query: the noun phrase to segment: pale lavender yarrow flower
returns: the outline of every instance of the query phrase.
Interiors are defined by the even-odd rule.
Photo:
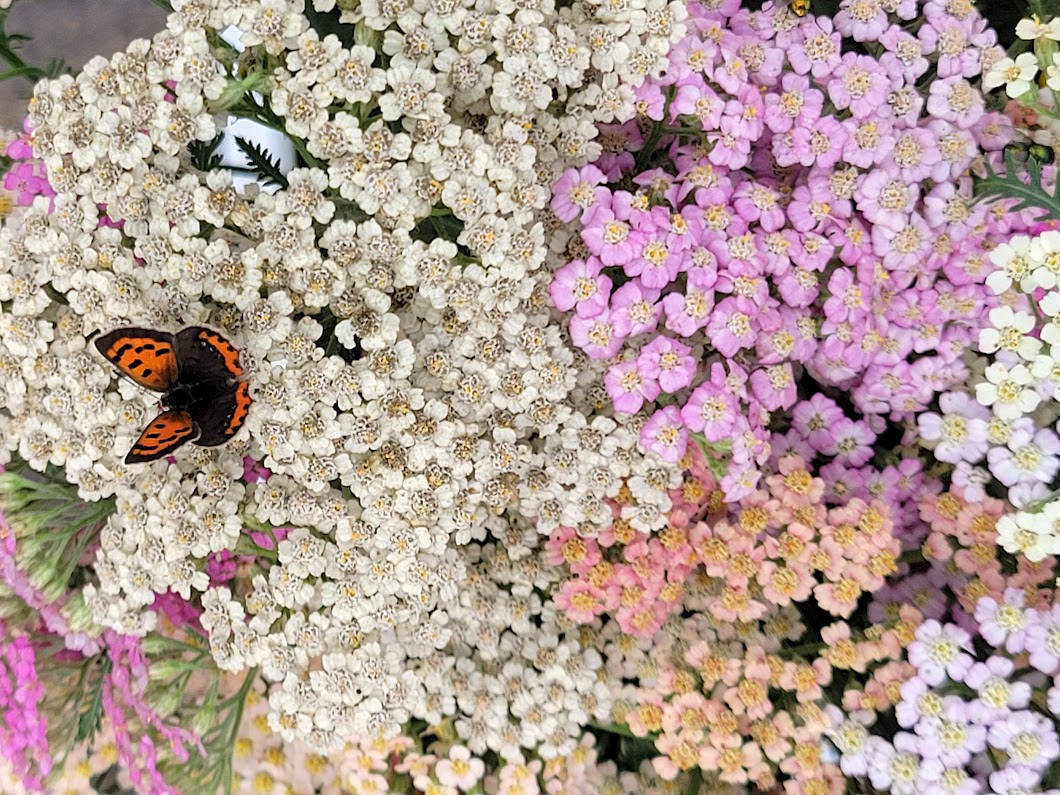
[[[836,440],[836,461],[857,468],[867,463],[873,456],[873,446],[877,437],[863,420],[854,420],[844,417],[833,430]]]
[[[682,252],[672,241],[668,241],[664,228],[654,228],[642,223],[637,225],[630,239],[635,247],[634,256],[623,266],[624,273],[630,278],[636,277],[642,286],[651,289],[661,289],[667,287],[689,263]]]
[[[832,20],[825,16],[806,16],[797,32],[798,36],[796,41],[790,43],[795,46],[786,46],[786,54],[794,72],[800,75],[808,74],[819,84],[824,82],[840,64],[842,55],[841,34],[834,30]],[[782,35],[778,35],[776,43],[781,46],[785,46]],[[783,8],[783,4],[775,7]]]
[[[1053,722],[1044,716],[1024,709],[1011,714],[991,725],[987,737],[991,746],[1004,752],[1008,757],[1009,764],[1015,766],[1023,766],[1039,772],[1043,771],[1060,757],[1060,742]]]
[[[891,24],[877,40],[888,50],[880,59],[881,64],[891,73],[900,71],[905,82],[914,84],[930,67],[930,63],[924,55],[925,51],[917,37],[896,24]]]
[[[579,216],[583,218],[595,206],[607,203],[612,192],[604,185],[607,180],[603,172],[594,165],[589,164],[579,169],[570,169],[564,172],[553,186],[553,196],[550,207],[558,218],[565,223],[569,223]]]
[[[981,72],[980,53],[997,44],[997,37],[984,18],[978,15],[967,15],[961,20],[947,12],[944,3],[929,3],[924,4],[923,12],[927,22],[918,33],[926,51],[938,52],[937,76],[943,79],[955,75],[972,78]],[[945,46],[955,41],[963,43],[961,47]]]
[[[572,341],[592,359],[609,359],[617,354],[628,336],[630,322],[627,316],[606,309],[592,318],[584,318],[577,315],[571,319],[569,328]]]
[[[983,662],[977,662],[970,668],[965,677],[964,684],[976,691],[977,697],[970,706],[974,720],[985,725],[1005,716],[1014,710],[1024,708],[1030,703],[1032,692],[1030,685],[1023,681],[1014,681],[1012,675],[1015,669],[1015,664],[1010,658],[993,655]]]
[[[787,361],[804,363],[813,357],[817,341],[807,328],[814,321],[806,309],[781,306],[775,311],[765,312],[758,318],[759,332],[755,349],[759,363],[766,365],[779,364]]]
[[[894,150],[880,163],[881,167],[905,180],[918,183],[928,179],[940,164],[944,165],[935,135],[929,130],[921,128],[912,128],[896,131]]]
[[[920,751],[925,760],[934,760],[946,767],[962,767],[970,761],[973,755],[983,751],[986,746],[987,731],[985,727],[972,722],[968,704],[956,696],[943,696],[941,713],[934,719],[919,721],[913,729],[921,739]]]
[[[800,232],[815,231],[837,239],[848,231],[841,226],[849,222],[853,215],[852,192],[853,184],[841,183],[830,166],[807,178],[807,183],[796,188],[792,195],[788,210],[788,214],[794,228]],[[845,127],[840,127],[840,135],[845,139],[847,133]],[[841,175],[852,175],[852,171],[842,170]]]
[[[824,494],[826,502],[841,504],[845,503],[854,498],[867,499],[869,495],[866,486],[866,475],[862,468],[852,468],[843,462],[833,461],[820,468],[819,475],[826,485]]]
[[[939,760],[924,760],[921,767],[921,785],[916,795],[981,795],[983,788],[981,782],[970,773],[967,765],[957,766],[947,766]]]
[[[916,184],[908,184],[897,175],[886,170],[878,169],[869,172],[863,180],[859,181],[854,194],[859,209],[868,221],[898,230],[904,226],[907,215],[913,211],[920,196],[920,186]]]
[[[967,499],[974,502],[983,500],[986,495],[985,486],[991,482],[992,478],[987,470],[978,466],[973,466],[966,461],[962,461],[957,463],[951,475],[952,484],[963,490]]]
[[[946,392],[939,397],[940,414],[933,412],[925,412],[917,416],[919,436],[939,461],[956,464],[963,460],[973,465],[982,460],[988,451],[987,430],[991,412],[975,400],[966,392]]]
[[[665,326],[668,330],[685,337],[691,337],[700,329],[706,326],[714,314],[714,293],[712,287],[702,287],[698,283],[703,277],[698,277],[690,271],[684,292],[671,292],[662,299],[662,307],[666,317]]]
[[[1029,619],[1026,634],[1026,649],[1029,653],[1029,664],[1043,673],[1051,675],[1060,670],[1060,605],[1055,605],[1048,611],[1029,610],[1027,614]]]
[[[764,124],[775,133],[786,133],[794,127],[811,127],[814,121],[820,116],[824,102],[824,94],[819,90],[811,86],[810,81],[806,76],[795,72],[786,72],[781,79],[781,91],[767,94]]]
[[[611,306],[612,310],[625,316],[630,324],[629,335],[633,337],[652,332],[656,329],[664,307],[659,301],[660,291],[645,288],[636,280],[632,280],[615,290],[611,298]]]
[[[670,405],[657,410],[642,428],[640,439],[642,445],[647,449],[657,454],[666,461],[676,463],[684,454],[689,438],[689,430],[683,426],[679,410],[676,406]]]
[[[821,393],[816,393],[808,399],[800,402],[794,407],[792,414],[792,425],[819,454],[834,455],[838,452],[837,439],[834,430],[838,423],[845,418],[845,414],[835,401]]]
[[[930,253],[934,234],[920,213],[913,212],[906,215],[902,225],[896,229],[881,225],[874,225],[871,234],[874,254],[880,258],[887,269],[900,272],[916,271],[921,267]]]
[[[691,384],[695,376],[697,364],[695,359],[690,355],[692,348],[665,335],[659,335],[642,349],[637,359],[637,364],[645,378],[656,380],[663,391],[672,394]]]
[[[780,194],[777,190],[778,185],[774,179],[755,177],[739,184],[732,194],[732,205],[738,217],[749,224],[757,223],[764,232],[773,232],[783,229],[785,216]]]
[[[871,57],[855,53],[847,52],[841,59],[826,87],[829,97],[837,109],[849,109],[854,117],[863,118],[876,115],[882,105],[886,104],[887,93],[892,86],[892,80],[879,68],[879,64]]]
[[[719,129],[725,103],[715,91],[704,82],[701,75],[696,74],[680,81],[669,109],[671,121],[675,121],[680,116],[694,117],[699,121],[704,131],[711,131]]]
[[[941,624],[935,620],[927,620],[916,630],[915,639],[910,645],[907,652],[909,662],[917,668],[918,676],[933,687],[943,683],[947,677],[959,683],[975,661],[968,652],[972,650],[970,633],[953,624]]]
[[[732,358],[741,350],[754,347],[756,332],[754,321],[759,309],[751,300],[740,296],[732,296],[724,299],[715,307],[706,325],[706,329],[714,348],[725,357]]]
[[[604,378],[605,387],[612,400],[615,411],[620,413],[635,414],[641,409],[645,402],[652,403],[660,394],[660,387],[657,381],[646,376],[642,369],[636,361],[614,363],[608,370]]]
[[[960,129],[968,129],[980,121],[985,111],[983,94],[962,77],[953,76],[931,82],[926,106],[927,110],[933,117],[949,121]]]
[[[1050,428],[1036,429],[1032,425],[1014,428],[1007,445],[991,447],[987,455],[990,470],[999,481],[1010,488],[1025,482],[1051,483],[1060,469],[1060,437]]]
[[[779,461],[788,456],[795,455],[806,461],[812,461],[816,453],[799,433],[790,429],[785,433],[774,433],[770,438],[771,450],[771,466],[775,467],[779,465]]]
[[[602,267],[595,258],[590,257],[588,261],[577,259],[568,263],[557,271],[549,288],[550,295],[556,308],[563,312],[574,309],[579,317],[591,318],[601,314],[608,305],[611,294],[612,280],[607,276],[602,274]]]
[[[990,774],[988,780],[992,795],[1060,795],[1060,790],[1054,789],[1040,790],[1041,773],[1027,767],[1013,765],[1005,767]]]
[[[914,734],[906,732],[897,732],[894,738],[893,745],[886,743],[881,744],[873,743],[871,748],[872,752],[868,767],[868,776],[874,788],[881,792],[889,792],[893,795],[920,795],[923,791],[924,782],[922,776],[923,759],[919,749],[921,739]]]
[[[942,699],[935,691],[933,686],[919,676],[915,676],[902,684],[900,690],[901,700],[895,705],[895,716],[900,727],[911,729],[923,720],[937,720],[942,710]]]
[[[703,433],[707,441],[714,443],[731,438],[748,426],[742,415],[740,399],[730,388],[724,364],[716,362],[711,365],[709,380],[705,381],[695,388],[680,411],[684,424],[690,431]]]
[[[797,401],[797,388],[792,368],[789,363],[782,363],[763,367],[756,370],[750,375],[750,384],[753,397],[755,401],[768,411],[775,411],[789,408]]]
[[[881,740],[870,734],[867,726],[855,716],[846,715],[834,705],[827,705],[824,710],[833,728],[825,733],[840,753],[840,768],[846,777],[861,777],[866,775],[870,760],[880,750],[874,740]]]
[[[799,164],[807,168],[816,165],[823,169],[832,168],[841,158],[848,135],[846,128],[839,120],[832,116],[823,116],[815,121],[811,127],[795,127],[792,133],[791,146],[787,151],[778,151],[777,161],[779,165],[787,166]],[[814,224],[796,223],[794,228],[804,231],[813,228]],[[795,219],[789,211],[789,218]]]
[[[1018,654],[1027,649],[1027,630],[1030,624],[1028,614],[1024,607],[1025,601],[1025,593],[1022,588],[1005,588],[1001,603],[989,596],[980,597],[975,607],[974,616],[979,628],[979,634],[994,647],[999,649],[1003,647],[1010,654]]]
[[[880,40],[888,28],[889,20],[882,2],[857,6],[857,13],[851,13],[850,4],[845,4],[834,18],[835,28],[844,36],[848,36],[858,42],[874,42]]]
[[[597,257],[604,266],[623,266],[635,257],[637,250],[636,239],[628,221],[628,213],[621,211],[621,191],[612,196],[611,205],[595,205],[587,215],[581,237],[591,254]],[[616,213],[616,206],[620,211]]]

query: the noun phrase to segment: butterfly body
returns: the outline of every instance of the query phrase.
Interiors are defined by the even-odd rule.
[[[163,457],[188,441],[201,446],[217,446],[225,443],[235,435],[245,422],[251,402],[236,348],[219,333],[206,327],[192,326],[174,334],[145,328],[127,327],[117,329],[96,339],[95,344],[100,353],[124,374],[139,385],[162,393],[163,410],[144,430],[126,457],[126,463],[140,463]]]

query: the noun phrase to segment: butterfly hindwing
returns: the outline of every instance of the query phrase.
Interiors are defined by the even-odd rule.
[[[154,418],[137,440],[125,458],[127,464],[150,462],[167,455],[185,443],[197,439],[201,431],[187,411],[166,410]]]
[[[248,392],[248,383],[238,381],[231,390],[227,390],[205,406],[198,409],[194,414],[194,419],[201,429],[201,434],[194,444],[207,447],[223,444],[235,435],[245,422],[251,401]]]
[[[180,381],[208,399],[194,401],[187,409],[202,431],[195,443],[201,446],[215,446],[225,443],[240,429],[245,421],[250,403],[247,383],[236,380],[245,372],[239,360],[239,351],[222,335],[206,327],[194,326],[183,330],[176,335],[177,354],[181,369]]]
[[[95,345],[102,355],[125,375],[141,386],[157,391],[164,391],[176,385],[179,371],[174,335],[150,329],[137,327],[123,327],[103,335],[95,340]]]
[[[191,326],[175,334],[175,346],[183,380],[190,382],[215,379],[225,381],[233,381],[243,375],[244,370],[239,361],[239,352],[230,342],[217,332],[203,326]]]

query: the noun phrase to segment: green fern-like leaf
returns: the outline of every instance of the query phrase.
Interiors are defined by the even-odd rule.
[[[1024,169],[1029,181],[1023,181],[1014,153],[1010,150],[1003,153],[1006,173],[1002,176],[998,174],[986,163],[987,176],[976,180],[974,187],[974,194],[977,199],[1013,199],[1017,202],[1011,209],[1015,212],[1036,207],[1045,213],[1036,219],[1037,221],[1060,220],[1060,199],[1057,192],[1060,182],[1055,185],[1051,193],[1042,182],[1042,166],[1035,158],[1028,158]]]
[[[280,168],[279,159],[271,157],[268,151],[262,147],[240,137],[236,137],[235,141],[240,150],[251,164],[250,168],[255,174],[260,182],[266,186],[277,185],[284,189],[288,188],[288,183]]]
[[[109,657],[102,654],[86,673],[91,680],[87,682],[88,688],[88,700],[79,715],[75,742],[79,743],[92,740],[101,724],[103,712],[102,705],[102,690],[105,676],[110,672],[112,663]]]

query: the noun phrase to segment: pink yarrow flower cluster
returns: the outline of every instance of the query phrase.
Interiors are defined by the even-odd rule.
[[[4,176],[2,188],[13,193],[15,204],[23,207],[30,206],[37,195],[54,196],[55,192],[48,181],[46,169],[42,161],[34,156],[32,144],[32,131],[27,117],[23,125],[24,132],[7,145],[4,155],[14,161]]]
[[[37,670],[35,649],[27,636],[14,633],[13,627],[3,625],[0,630],[3,640],[0,644],[0,754],[12,763],[16,773],[22,777],[24,785],[31,791],[44,792],[44,781],[51,771],[53,762],[48,741],[48,721],[39,708],[45,689]]]
[[[1011,137],[1011,126],[1001,114],[986,113],[975,79],[999,56],[992,34],[970,4],[906,3],[867,15],[847,4],[835,19],[796,16],[783,4],[767,3],[759,13],[741,9],[734,0],[691,6],[688,36],[671,55],[671,68],[637,88],[639,107],[657,126],[646,138],[633,122],[606,130],[607,151],[596,163],[565,173],[554,187],[552,208],[560,221],[579,223],[580,235],[569,248],[571,259],[555,276],[550,291],[557,309],[570,312],[570,338],[591,358],[612,360],[604,385],[618,413],[653,412],[642,430],[642,444],[675,463],[692,440],[729,456],[730,464],[721,484],[728,502],[752,492],[768,457],[769,420],[797,403],[800,390],[842,389],[873,432],[881,431],[886,420],[907,421],[968,373],[960,353],[976,339],[981,318],[994,299],[982,285],[989,268],[985,252],[1024,221],[973,203],[968,168],[979,151],[998,151]],[[939,75],[927,90],[916,83],[933,66]],[[902,27],[920,12],[924,22],[915,36]],[[862,54],[868,42],[879,49],[879,58]]]

